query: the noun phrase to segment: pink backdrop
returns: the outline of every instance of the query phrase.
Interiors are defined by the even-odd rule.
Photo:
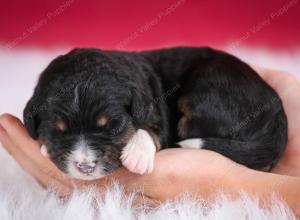
[[[61,0],[43,1],[35,0],[21,1],[12,0],[8,1],[0,1],[0,44],[9,49],[32,46],[39,47],[56,47],[63,46],[72,47],[76,46],[83,47],[97,47],[115,49],[140,49],[176,45],[209,45],[217,47],[229,44],[232,48],[241,45],[260,46],[279,49],[288,49],[299,48],[300,40],[300,5],[299,0],[275,0],[263,1],[259,0],[245,1],[235,0],[225,1],[169,0],[154,0],[150,1],[132,0],[128,1],[114,0]]]

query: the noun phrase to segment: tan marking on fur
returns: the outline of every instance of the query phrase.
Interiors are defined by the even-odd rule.
[[[186,137],[187,133],[187,118],[184,116],[179,120],[177,130],[178,128],[178,134],[180,138],[182,138]]]
[[[109,120],[108,116],[101,116],[98,118],[97,125],[100,127],[105,126],[107,124]]]
[[[191,117],[191,113],[190,108],[188,104],[188,98],[184,97],[181,97],[179,100],[178,104],[179,110],[183,115],[179,121],[178,124],[177,131],[178,129],[178,134],[180,138],[184,138],[187,134],[187,122],[190,117]]]
[[[190,114],[190,109],[188,103],[188,98],[184,97],[181,97],[178,102],[179,111],[186,116],[189,116]]]
[[[67,129],[66,123],[62,120],[59,120],[55,122],[55,124],[56,128],[60,130],[61,131],[66,131]]]

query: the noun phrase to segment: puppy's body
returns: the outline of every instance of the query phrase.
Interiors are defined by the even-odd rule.
[[[181,147],[203,148],[213,150],[223,154],[240,163],[253,168],[260,169],[274,165],[284,150],[287,139],[287,120],[279,97],[248,65],[229,55],[209,48],[175,48],[144,52],[127,52],[105,51],[93,49],[77,49],[55,59],[42,74],[33,96],[24,112],[24,123],[33,138],[39,138],[47,147],[50,157],[60,169],[76,178],[93,179],[104,175],[119,167],[121,163],[133,172],[143,173],[152,171],[155,151],[170,146],[174,146],[177,141]]]

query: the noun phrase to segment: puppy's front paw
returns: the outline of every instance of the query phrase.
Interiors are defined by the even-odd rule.
[[[154,142],[152,138],[147,131],[142,129],[138,129],[131,139],[124,148],[123,150],[120,158],[124,167],[126,167],[129,171],[140,174],[149,173],[151,173],[153,169],[154,159],[156,148]]]

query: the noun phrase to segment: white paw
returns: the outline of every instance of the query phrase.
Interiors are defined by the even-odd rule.
[[[123,150],[120,158],[124,167],[126,167],[129,171],[140,174],[149,173],[151,173],[153,169],[155,152],[156,152],[156,148],[154,142],[152,138],[147,131],[139,128],[124,148]]]
[[[45,157],[49,157],[48,150],[47,152],[47,147],[44,145],[42,145],[40,149],[41,154]]]

